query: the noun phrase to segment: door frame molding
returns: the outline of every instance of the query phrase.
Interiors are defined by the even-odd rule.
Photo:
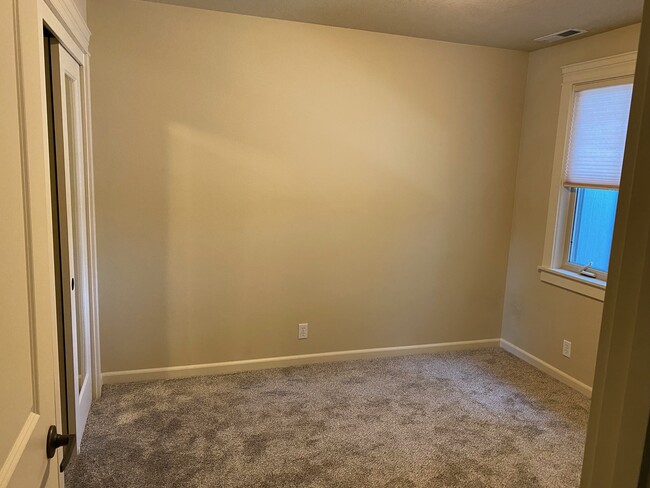
[[[97,261],[96,250],[95,202],[94,191],[94,171],[92,145],[91,105],[90,86],[90,60],[89,43],[91,34],[85,20],[72,0],[40,0],[42,5],[42,21],[54,34],[80,65],[81,74],[82,120],[83,143],[85,170],[85,190],[86,195],[85,208],[88,243],[88,270],[91,361],[91,375],[93,383],[93,400],[101,396],[102,381],[100,357]]]
[[[90,60],[89,43],[91,34],[85,20],[72,0],[40,0],[42,9],[42,22],[54,34],[80,65],[81,77],[82,119],[83,144],[85,171],[85,192],[86,196],[85,207],[87,235],[88,263],[89,309],[90,324],[91,374],[93,385],[93,400],[101,396],[102,381],[100,355],[98,292],[94,185],[94,172],[92,142],[90,78]]]
[[[86,225],[88,234],[88,270],[91,361],[91,375],[93,383],[93,400],[101,397],[102,381],[100,355],[98,292],[94,184],[94,171],[92,145],[92,140],[90,78],[90,60],[89,43],[91,33],[83,17],[72,0],[41,0],[44,8],[43,22],[80,64],[82,83],[81,89],[82,103],[82,123],[85,172],[86,207],[85,212],[87,219]]]

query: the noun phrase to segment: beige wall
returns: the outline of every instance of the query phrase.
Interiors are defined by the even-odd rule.
[[[502,334],[503,338],[588,385],[592,385],[602,311],[602,303],[541,282],[536,267],[541,264],[543,252],[551,177],[559,110],[561,83],[561,66],[636,50],[638,44],[639,24],[531,53],[529,58],[525,108],[517,180]],[[567,359],[561,355],[563,338],[572,341],[572,359]]]
[[[110,371],[362,348],[499,338],[527,60],[524,53],[219,13],[127,0],[94,0],[89,3],[89,21],[92,32],[92,69],[102,357],[103,371]],[[310,322],[310,339],[297,341],[297,323]]]

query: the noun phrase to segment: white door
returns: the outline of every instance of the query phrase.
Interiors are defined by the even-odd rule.
[[[90,364],[90,327],[88,281],[88,245],[85,208],[85,165],[83,159],[83,135],[81,121],[81,75],[79,63],[53,38],[50,42],[52,80],[52,92],[56,162],[62,291],[63,295],[63,323],[66,351],[66,364],[69,431],[76,434],[77,450],[80,446],[92,399],[92,380]]]
[[[32,235],[29,230],[35,215],[29,205],[28,191],[30,183],[26,177],[28,161],[25,154],[25,145],[21,135],[21,120],[19,113],[15,36],[16,32],[14,9],[18,4],[9,0],[0,0],[0,256],[0,378],[0,487],[57,487],[59,482],[57,457],[49,460],[46,455],[46,439],[49,426],[56,423],[56,403],[58,395],[56,344],[53,325],[55,317],[53,313],[45,320],[43,310],[54,311],[53,302],[41,301],[42,290],[47,289],[52,282],[42,281],[34,270],[43,266],[42,256],[32,254]]]

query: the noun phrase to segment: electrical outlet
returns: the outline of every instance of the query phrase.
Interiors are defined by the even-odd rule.
[[[563,343],[562,353],[565,357],[570,358],[571,356],[571,347],[572,345],[570,341],[564,340]]]
[[[307,339],[308,337],[308,323],[302,323],[298,324],[298,339]]]

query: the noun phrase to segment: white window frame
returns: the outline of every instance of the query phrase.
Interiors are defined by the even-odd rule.
[[[538,269],[541,281],[587,296],[600,301],[604,301],[607,273],[596,273],[596,279],[579,274],[579,268],[568,262],[569,249],[574,217],[576,190],[564,187],[564,183],[568,146],[568,138],[576,93],[585,89],[632,82],[635,71],[637,52],[623,54],[565,66],[561,69],[563,77],[558,125],[549,202],[543,259]]]

